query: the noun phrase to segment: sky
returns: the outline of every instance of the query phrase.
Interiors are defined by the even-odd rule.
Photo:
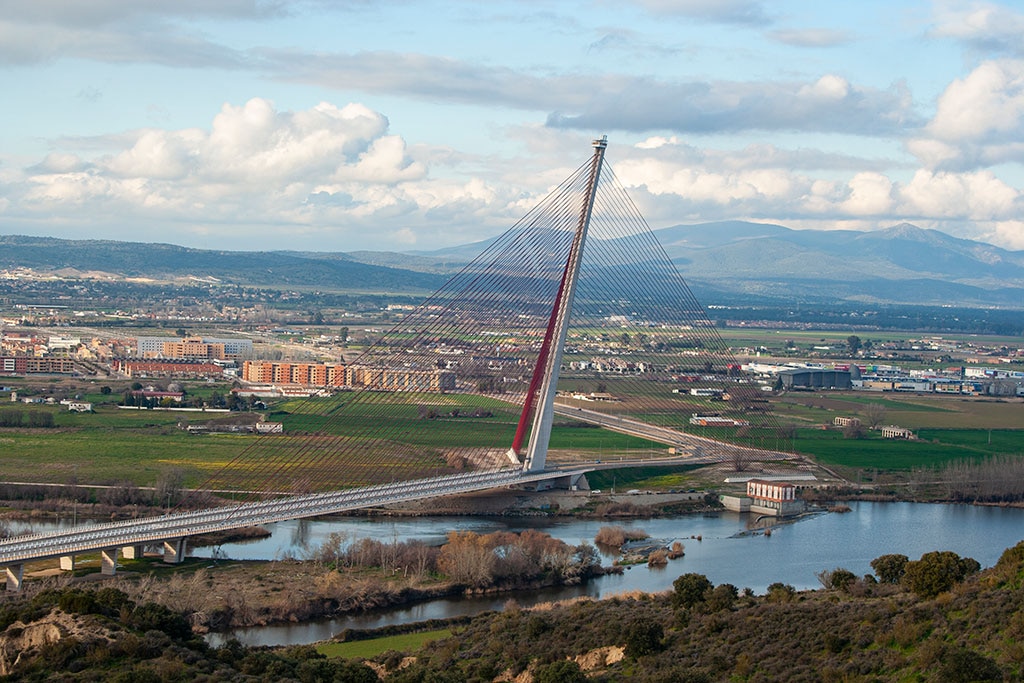
[[[590,1],[490,0],[0,0],[0,233],[169,243],[201,248],[244,250],[423,251],[487,239],[505,231],[592,154],[591,139],[608,135],[606,161],[652,228],[731,220],[777,223],[795,229],[878,230],[905,222],[1019,251],[1024,243],[1024,3],[957,0],[594,0]]]

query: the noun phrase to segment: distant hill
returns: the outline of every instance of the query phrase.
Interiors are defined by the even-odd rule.
[[[763,296],[774,290],[776,298],[801,301],[850,300],[921,304],[1024,307],[1024,252],[1006,250],[980,242],[956,238],[935,230],[925,230],[906,223],[872,232],[793,230],[779,225],[728,222],[666,228],[655,233],[685,278],[696,283],[714,284],[719,290]]]
[[[170,281],[192,277],[215,278],[227,283],[274,287],[314,287],[355,291],[392,292],[432,292],[444,283],[445,277],[435,274],[362,262],[340,253],[256,252],[201,250],[165,244],[88,240],[79,241],[40,237],[0,236],[0,268],[25,267],[40,271],[75,272]]]
[[[870,232],[793,230],[780,225],[731,221],[693,225],[679,225],[654,231],[657,238],[698,296],[709,301],[713,298],[757,300],[779,303],[854,302],[1024,308],[1024,254],[918,227],[906,223]],[[481,253],[493,239],[439,250],[404,253],[375,251],[345,253],[213,251],[158,244],[9,236],[0,236],[0,268],[27,267],[44,271],[86,272],[168,280],[210,276],[225,282],[270,287],[314,287],[333,290],[419,294],[434,291],[452,274]]]

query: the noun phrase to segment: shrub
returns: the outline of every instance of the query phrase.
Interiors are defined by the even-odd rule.
[[[830,571],[822,571],[817,576],[824,588],[829,589],[847,592],[851,586],[858,578],[851,571],[841,568]]]
[[[792,585],[775,582],[768,586],[765,599],[769,602],[790,602],[795,595],[796,591]]]
[[[660,623],[645,619],[636,619],[627,626],[624,652],[627,657],[634,659],[660,651],[662,647],[662,640],[664,636],[663,628]]]
[[[878,557],[871,561],[870,565],[881,583],[896,584],[900,583],[905,571],[906,565],[909,559],[906,555],[898,554],[886,554]]]
[[[972,558],[961,558],[953,551],[936,551],[922,555],[920,560],[907,562],[902,581],[909,589],[922,598],[931,598],[951,589],[955,585],[980,569],[980,564]]]
[[[705,601],[708,593],[712,590],[712,584],[704,574],[688,573],[680,576],[673,583],[674,591],[672,595],[672,602],[674,607],[691,608]]]
[[[998,682],[1003,680],[1002,672],[996,663],[991,659],[971,650],[963,648],[959,648],[944,654],[943,660],[938,670],[939,679],[947,683],[980,683],[992,681]]]
[[[535,683],[585,683],[588,679],[575,661],[569,660],[560,660],[538,668],[533,678]]]

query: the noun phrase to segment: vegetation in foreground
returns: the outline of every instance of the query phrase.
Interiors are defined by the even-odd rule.
[[[450,624],[451,637],[430,625],[431,632],[409,640],[411,652],[383,651],[365,661],[324,656],[332,647],[244,648],[234,640],[215,650],[194,636],[184,615],[160,605],[134,600],[114,588],[44,590],[30,599],[7,600],[0,610],[0,674],[6,680],[120,681],[225,680],[447,682],[513,680],[539,683],[624,680],[690,682],[709,681],[933,681],[945,683],[1020,680],[1024,658],[1024,544],[1005,550],[995,567],[980,572],[976,561],[948,552],[931,552],[913,561],[902,555],[884,555],[871,563],[876,574],[859,578],[841,567],[818,574],[824,589],[799,593],[779,582],[760,597],[727,584],[714,586],[701,574],[683,574],[674,583],[674,591],[657,595],[638,594],[597,601],[585,599],[525,610],[510,603],[504,611]],[[401,641],[391,637],[377,645],[398,645]],[[361,647],[368,655],[374,646],[364,639]]]

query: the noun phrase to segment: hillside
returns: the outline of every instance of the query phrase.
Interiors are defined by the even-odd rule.
[[[697,295],[706,302],[739,298],[782,305],[847,302],[1017,309],[1024,307],[1024,251],[1010,251],[906,224],[870,232],[794,230],[778,225],[735,221],[670,227],[655,231],[656,237]],[[490,240],[428,252],[407,253],[372,251],[340,253],[216,251],[159,244],[5,236],[0,236],[0,269],[27,268],[73,276],[145,278],[172,281],[191,277],[214,278],[224,283],[271,287],[313,287],[334,291],[366,291],[396,293],[430,293],[486,248]],[[595,270],[589,275],[615,283],[612,271]],[[613,252],[617,245],[609,241],[606,249]]]
[[[148,279],[158,281],[175,281],[194,277],[206,279],[213,278],[225,283],[274,287],[313,287],[347,291],[432,292],[444,282],[444,278],[434,274],[361,262],[343,254],[305,254],[297,252],[258,252],[201,250],[165,244],[88,240],[72,240],[18,236],[0,236],[0,269],[29,268],[41,272],[57,272],[67,276],[84,275],[95,277]]]
[[[821,572],[822,590],[801,592],[776,582],[760,597],[725,583],[715,587],[701,574],[682,574],[668,594],[628,594],[600,601],[581,599],[520,610],[511,599],[504,610],[448,623],[453,633],[410,653],[387,651],[373,658],[373,671],[361,661],[324,658],[333,645],[246,649],[233,640],[215,651],[190,633],[188,609],[133,599],[116,589],[99,584],[44,590],[31,597],[13,593],[0,598],[0,676],[8,680],[302,680],[418,682],[517,681],[524,683],[610,683],[623,680],[683,683],[801,681],[934,681],[944,683],[1021,680],[1021,639],[1024,634],[1024,541],[1005,551],[994,567],[978,572],[977,562],[946,552],[927,553],[914,562],[901,555],[884,555],[871,564],[877,574],[860,578],[840,568]],[[162,580],[219,589],[218,571]],[[342,633],[351,641],[382,636],[382,632]],[[161,579],[148,582],[145,590],[156,596],[162,592]],[[335,569],[320,568],[337,585],[343,585]],[[423,629],[415,623],[406,628],[389,627],[386,631]]]

